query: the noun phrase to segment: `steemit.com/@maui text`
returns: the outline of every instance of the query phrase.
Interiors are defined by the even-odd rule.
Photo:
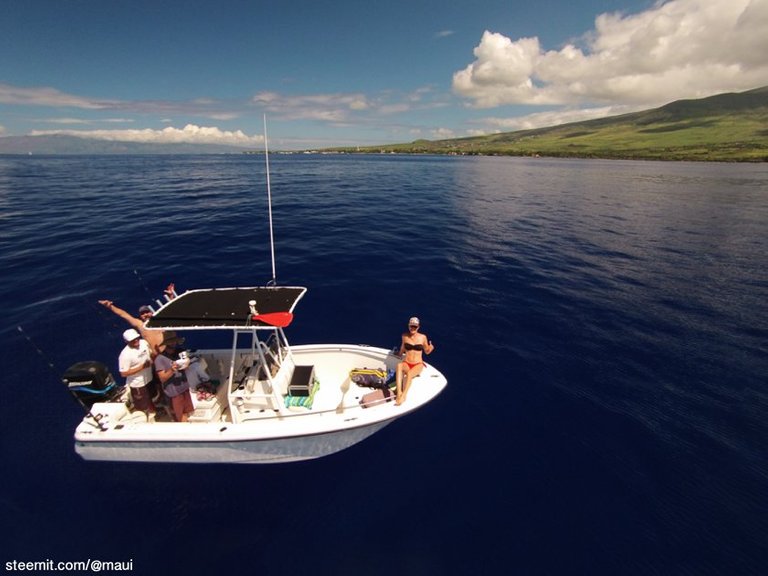
[[[56,561],[49,559],[42,561],[20,561],[16,560],[5,562],[5,570],[8,572],[43,572],[47,571],[54,572],[90,572],[95,573],[115,571],[133,571],[133,559],[125,561],[107,561],[92,559],[80,561]]]

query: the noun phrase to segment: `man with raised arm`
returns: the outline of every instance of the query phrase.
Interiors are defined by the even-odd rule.
[[[99,303],[128,322],[134,328],[139,331],[143,339],[149,344],[152,357],[154,358],[159,352],[159,346],[163,343],[164,333],[160,330],[149,330],[145,328],[145,323],[153,314],[152,309],[146,305],[139,307],[139,318],[135,317],[126,311],[116,306],[112,300],[99,300]]]

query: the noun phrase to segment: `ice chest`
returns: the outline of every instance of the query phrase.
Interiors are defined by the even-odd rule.
[[[291,380],[288,387],[288,393],[292,396],[309,396],[312,390],[315,377],[314,366],[296,365]]]

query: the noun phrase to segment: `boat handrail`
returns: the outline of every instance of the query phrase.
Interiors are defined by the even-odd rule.
[[[240,422],[255,421],[260,421],[276,419],[284,420],[289,418],[315,416],[321,416],[327,414],[341,414],[347,411],[355,413],[364,410],[368,411],[371,407],[386,403],[385,399],[372,402],[368,406],[364,406],[358,403],[347,404],[334,408],[321,410],[309,409],[295,412],[288,409],[281,414],[272,414],[268,415],[262,414],[252,417],[241,414]],[[404,412],[410,410],[406,409]]]
[[[240,422],[253,421],[260,421],[281,418],[305,417],[313,415],[318,416],[329,414],[340,414],[349,411],[355,414],[363,410],[368,411],[373,407],[392,402],[394,401],[394,393],[389,397],[373,401],[364,406],[364,405],[358,402],[347,404],[342,404],[334,408],[319,410],[313,408],[294,411],[288,409],[284,412],[280,414],[270,415],[261,414],[253,417],[245,417],[241,414]],[[405,408],[401,407],[403,413],[422,405],[419,403]],[[429,375],[434,378],[442,377],[439,373]]]

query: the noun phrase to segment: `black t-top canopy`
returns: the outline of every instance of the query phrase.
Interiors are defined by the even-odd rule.
[[[249,287],[247,288],[231,288],[192,290],[186,292],[163,305],[146,323],[146,327],[152,329],[167,329],[214,328],[227,329],[261,327],[271,327],[271,325],[252,318],[253,316],[249,302],[255,300],[255,311],[259,315],[281,312],[291,312],[306,291],[305,287]]]

